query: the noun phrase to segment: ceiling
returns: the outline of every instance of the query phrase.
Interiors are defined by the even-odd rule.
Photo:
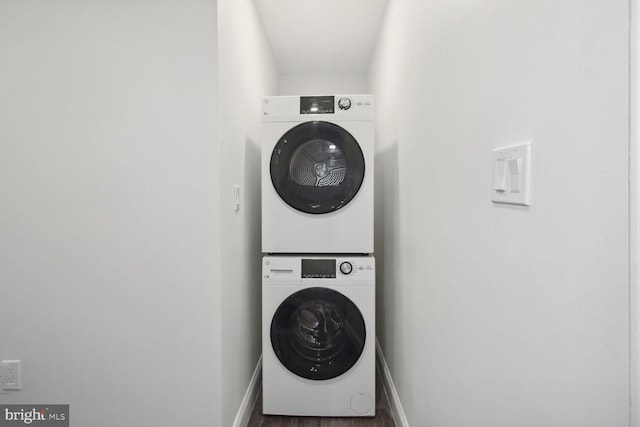
[[[364,74],[368,67],[384,13],[387,0],[254,0],[259,15],[261,19],[277,65],[281,74]]]

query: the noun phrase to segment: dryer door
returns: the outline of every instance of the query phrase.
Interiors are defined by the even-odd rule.
[[[365,323],[361,313],[355,304],[341,293],[327,288],[315,287],[305,289],[292,294],[279,306],[272,320],[270,332],[272,346],[277,357],[288,370],[301,377],[313,380],[323,380],[338,377],[350,369],[360,357],[364,348],[366,337]]]
[[[280,138],[272,153],[270,165],[271,179],[275,189],[283,201],[299,211],[314,214],[323,214],[337,210],[349,203],[357,194],[364,180],[365,164],[363,153],[356,139],[345,129],[335,124],[321,121],[303,123],[291,129]]]

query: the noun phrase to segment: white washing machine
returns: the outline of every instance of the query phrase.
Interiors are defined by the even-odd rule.
[[[293,96],[267,97],[263,99],[262,136],[262,250],[266,253],[373,253],[374,176],[373,171],[374,158],[373,95],[336,95],[332,96]]]
[[[265,256],[263,260],[262,338],[263,360],[263,414],[303,416],[375,416],[375,259],[371,256],[308,256]]]

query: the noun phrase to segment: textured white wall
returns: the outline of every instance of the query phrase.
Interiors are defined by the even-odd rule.
[[[629,413],[628,210],[628,2],[623,0],[495,1],[390,1],[385,22],[368,78],[377,104],[377,237],[376,252],[379,267],[378,322],[379,337],[411,426],[468,426],[627,427]],[[495,206],[490,203],[491,149],[523,141],[534,142],[534,192],[532,208]]]
[[[261,96],[278,94],[278,74],[252,0],[219,0],[219,72],[221,148],[221,206],[222,226],[221,230],[222,254],[221,261],[223,306],[222,311],[223,338],[222,343],[223,365],[223,426],[231,426],[261,352],[261,301],[260,156]],[[234,212],[233,185],[240,185],[241,203],[239,212]]]
[[[72,426],[221,426],[221,389],[219,249],[219,152],[217,132],[217,54],[216,1],[208,0],[129,2],[65,0],[0,1],[0,328],[0,358],[17,358],[23,361],[23,391],[0,394],[0,403],[70,403]]]
[[[315,74],[305,75],[307,74],[281,74],[279,78],[279,95],[313,95],[336,94],[365,94],[367,89],[366,78],[365,74],[345,74],[335,75],[331,74],[327,75]]]

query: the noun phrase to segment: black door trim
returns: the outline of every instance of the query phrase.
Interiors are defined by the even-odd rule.
[[[296,375],[311,380],[325,380],[340,376],[353,367],[362,355],[367,337],[364,319],[358,307],[348,298],[339,292],[329,288],[313,287],[296,292],[283,301],[276,311],[272,319],[270,333],[272,348],[283,366]]]
[[[271,156],[270,167],[271,180],[277,193],[288,205],[302,212],[313,214],[322,214],[335,211],[347,205],[357,194],[364,180],[365,168],[365,160],[360,146],[354,137],[345,129],[333,123],[321,121],[304,122],[290,129],[277,142]]]

